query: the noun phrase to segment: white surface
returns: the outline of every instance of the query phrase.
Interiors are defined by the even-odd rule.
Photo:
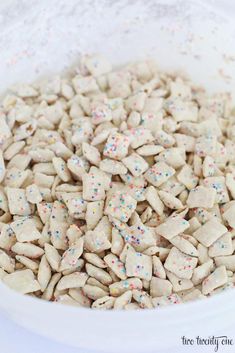
[[[59,343],[33,333],[29,331],[24,329],[7,318],[5,315],[1,314],[0,317],[0,337],[1,345],[0,352],[9,353],[96,353],[96,351],[80,349]]]
[[[187,346],[182,347],[181,340],[182,335],[192,339],[197,335],[204,338],[213,335],[217,336],[226,335],[235,341],[234,291],[230,290],[221,295],[214,296],[209,300],[198,301],[155,310],[146,310],[127,312],[91,310],[51,303],[18,294],[0,283],[0,307],[15,321],[24,327],[63,343],[68,343],[80,348],[77,353],[85,353],[88,348],[94,351],[113,353],[145,353],[149,352],[158,353],[183,352],[188,350]],[[223,348],[223,352],[234,352],[235,346]],[[198,347],[190,347],[190,351],[198,352]],[[0,333],[7,337],[3,328]],[[8,335],[8,340],[16,339]],[[207,352],[209,347],[203,347]],[[20,341],[24,340],[21,335]]]
[[[223,17],[219,9],[216,14],[208,7],[203,7],[204,1],[168,0],[122,0],[118,1],[108,0],[14,0],[8,1],[0,1],[0,90],[5,90],[9,85],[18,81],[31,80],[47,73],[58,72],[77,60],[80,53],[99,51],[108,57],[116,64],[143,57],[154,57],[163,69],[177,69],[187,71],[197,83],[204,84],[212,90],[235,90],[235,50],[234,46],[235,36],[235,24],[228,20],[233,11],[228,14],[223,7],[228,18]],[[190,338],[198,334],[202,336],[221,334],[225,335],[235,327],[235,291],[226,292],[209,300],[160,309],[134,312],[112,312],[92,311],[48,303],[19,295],[0,285],[0,307],[17,323],[36,332],[64,343],[69,342],[78,347],[88,348],[118,353],[176,352],[180,350],[180,337],[184,335]],[[59,346],[55,343],[51,343],[33,335],[22,334],[15,330],[22,345],[28,340],[35,341],[35,349],[44,344]],[[5,328],[0,331],[4,344],[12,344],[12,351],[5,346],[0,352],[13,352],[18,338],[4,331],[9,327],[7,323]],[[198,348],[192,347],[188,349],[184,347],[183,351],[197,352]]]
[[[4,315],[0,315],[0,330],[1,352],[8,353],[97,353],[97,351],[88,350],[80,349],[61,344],[41,336],[34,334],[29,331],[24,329],[6,318]],[[196,346],[194,347],[181,347],[174,351],[174,353],[210,353],[215,351],[213,346],[204,347],[200,346],[201,347]],[[219,352],[224,353],[234,353],[234,346],[228,347],[219,348]],[[234,329],[230,333],[230,337],[235,338]],[[172,353],[172,349],[164,352],[166,353]],[[122,353],[121,349],[118,353]],[[132,353],[135,351],[131,351],[128,353]],[[229,332],[224,333],[229,335]],[[155,351],[151,352],[155,353]]]
[[[76,348],[61,344],[46,338],[30,332],[31,331],[26,330],[14,323],[1,313],[0,318],[0,339],[1,343],[0,352],[3,353],[95,353],[94,351],[81,349],[80,351]]]
[[[198,83],[203,84],[211,90],[235,90],[232,77],[235,71],[235,62],[227,58],[235,58],[235,27],[231,20],[235,14],[235,6],[233,0],[145,0],[69,0],[1,0],[0,5],[0,93],[13,84],[25,80],[30,81],[48,73],[59,72],[78,62],[78,56],[82,53],[90,53],[99,52],[105,55],[116,65],[141,58],[150,57],[155,58],[161,69],[185,71]]]

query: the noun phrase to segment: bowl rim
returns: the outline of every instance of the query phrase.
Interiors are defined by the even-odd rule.
[[[152,320],[154,315],[159,320],[164,318],[173,321],[177,318],[178,323],[186,322],[194,320],[201,320],[205,317],[216,317],[220,314],[226,313],[228,315],[233,316],[233,310],[235,307],[235,290],[233,289],[227,290],[207,298],[174,305],[167,305],[159,308],[134,310],[91,310],[90,308],[67,305],[56,302],[51,302],[19,293],[9,288],[3,283],[0,282],[0,293],[2,298],[0,302],[0,308],[4,309],[9,308],[17,308],[21,307],[25,309],[28,305],[31,311],[34,307],[36,311],[50,311],[51,315],[53,313],[64,315],[85,314],[88,319],[100,318],[113,319],[117,319],[117,318],[125,320],[128,318],[133,319],[137,318],[150,319]],[[202,305],[206,302],[207,310],[202,310]],[[6,304],[3,298],[8,299]],[[157,315],[154,313],[157,309]]]

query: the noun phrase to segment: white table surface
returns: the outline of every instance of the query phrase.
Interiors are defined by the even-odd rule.
[[[0,353],[97,353],[90,350],[88,351],[83,349],[81,350],[58,343],[33,333],[21,327],[14,323],[10,320],[4,315],[0,311]]]
[[[5,315],[0,312],[0,353],[103,353],[89,350],[80,349],[61,344],[28,331],[9,320]],[[174,351],[174,353],[214,353],[214,346],[194,347],[188,347],[184,346]],[[220,347],[218,353],[235,353],[235,345],[228,347]],[[230,331],[223,334],[226,334],[235,340],[235,333],[233,329]],[[161,352],[164,353],[172,353],[172,350]]]

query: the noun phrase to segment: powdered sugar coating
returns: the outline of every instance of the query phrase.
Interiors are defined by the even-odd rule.
[[[233,119],[228,95],[207,96],[185,79],[158,72],[152,61],[134,63],[114,71],[108,61],[99,55],[83,57],[76,73],[62,78],[58,76],[43,83],[18,85],[14,92],[3,98],[0,109],[2,120],[0,135],[0,265],[2,281],[22,293],[32,293],[38,297],[64,304],[104,309],[151,308],[209,296],[224,288],[234,286],[234,223],[233,219],[235,186]]]

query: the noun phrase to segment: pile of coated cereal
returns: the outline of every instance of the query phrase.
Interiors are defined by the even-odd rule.
[[[232,111],[230,96],[225,94],[209,96],[201,89],[194,87],[185,79],[159,72],[152,61],[134,63],[113,72],[110,64],[99,55],[83,57],[76,73],[30,85],[25,84],[19,85],[0,102],[0,274],[1,281],[16,291],[47,300],[76,306],[106,309],[125,309],[152,308],[169,304],[176,304],[212,295],[235,286],[235,116]]]

